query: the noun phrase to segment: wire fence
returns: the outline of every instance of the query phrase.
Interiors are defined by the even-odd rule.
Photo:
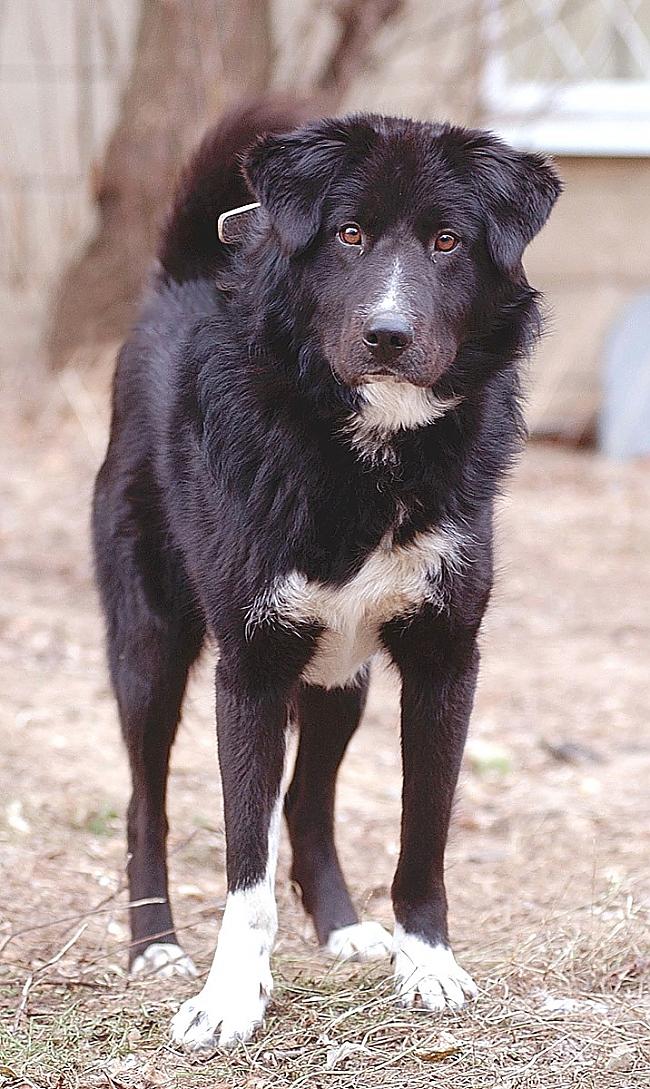
[[[3,0],[0,6],[0,248],[3,254],[0,281],[6,291],[39,289],[48,282],[90,222],[93,181],[105,142],[116,117],[121,89],[128,74],[139,9],[138,0]]]

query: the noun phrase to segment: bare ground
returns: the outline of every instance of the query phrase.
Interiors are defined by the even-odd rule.
[[[452,929],[457,954],[480,984],[480,998],[467,1012],[439,1017],[397,1010],[390,999],[389,968],[330,967],[321,956],[287,879],[287,850],[283,843],[278,889],[281,927],[275,962],[277,991],[266,1028],[252,1045],[198,1066],[169,1048],[166,1037],[168,1017],[192,985],[162,981],[129,982],[125,974],[124,812],[128,777],[103,661],[101,628],[89,561],[87,527],[90,486],[105,437],[104,390],[74,369],[61,379],[18,383],[19,407],[9,392],[0,442],[3,576],[0,604],[0,1085],[58,1089],[175,1086],[317,1087],[615,1087],[650,1086],[650,732],[648,728],[650,640],[650,467],[612,466],[592,455],[531,446],[517,471],[499,518],[499,581],[484,631],[482,674],[448,856]],[[188,950],[207,971],[224,898],[223,837],[210,692],[210,653],[193,680],[174,760],[171,787],[172,886],[177,922]],[[357,900],[367,915],[390,925],[389,887],[397,851],[400,783],[395,679],[387,674],[376,677],[369,710],[344,766],[338,804],[340,852]]]

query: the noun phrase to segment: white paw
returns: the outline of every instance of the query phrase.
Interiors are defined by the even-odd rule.
[[[273,986],[270,968],[270,954],[277,926],[277,917],[271,880],[265,879],[254,885],[228,894],[216,951],[208,977],[200,993],[194,998],[184,1002],[171,1022],[171,1035],[173,1042],[192,1052],[204,1052],[233,1046],[239,1041],[248,1040],[262,1020]]]
[[[249,1040],[257,1026],[261,1024],[273,985],[269,970],[262,976],[258,975],[254,978],[242,975],[209,982],[197,996],[183,1003],[171,1023],[171,1036],[174,1043],[194,1052],[210,1051],[234,1046],[237,1042]]]
[[[391,936],[379,923],[370,920],[331,931],[325,949],[328,954],[334,958],[342,960],[354,959],[360,961],[366,961],[390,955],[393,947],[393,942]]]
[[[151,943],[134,961],[130,969],[130,975],[135,976],[156,975],[162,977],[179,976],[194,978],[198,976],[198,971],[191,958],[175,943]]]
[[[451,950],[445,944],[431,945],[415,935],[406,934],[398,924],[395,929],[394,964],[395,986],[397,997],[400,1003],[407,1007],[420,1004],[425,1010],[440,1011],[448,1008],[459,1010],[468,998],[475,998],[478,992],[476,985],[470,976],[457,963]]]

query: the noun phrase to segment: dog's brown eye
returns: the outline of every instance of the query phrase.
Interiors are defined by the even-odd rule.
[[[459,239],[454,233],[447,231],[441,231],[436,237],[434,243],[434,249],[439,252],[451,252],[459,243]]]
[[[361,246],[363,238],[361,229],[356,223],[348,223],[339,228],[338,235],[341,242],[347,245],[354,246]]]

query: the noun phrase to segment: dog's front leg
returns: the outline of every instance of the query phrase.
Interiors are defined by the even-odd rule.
[[[274,887],[282,804],[281,796],[287,719],[287,693],[270,687],[253,693],[222,664],[217,672],[217,714],[219,754],[223,786],[226,838],[228,894],[215,956],[203,989],[195,998],[184,1003],[172,1022],[172,1038],[191,1051],[211,1051],[249,1038],[262,1019],[272,988],[270,956],[278,925]]]
[[[399,637],[391,638],[391,652],[402,673],[402,748],[404,781],[400,856],[392,890],[396,923],[394,947],[395,986],[399,1000],[405,1005],[418,1005],[433,1010],[461,1007],[466,998],[476,996],[476,987],[469,975],[457,964],[448,942],[447,905],[444,881],[444,856],[452,806],[474,694],[478,665],[475,633],[439,620],[416,622]]]

